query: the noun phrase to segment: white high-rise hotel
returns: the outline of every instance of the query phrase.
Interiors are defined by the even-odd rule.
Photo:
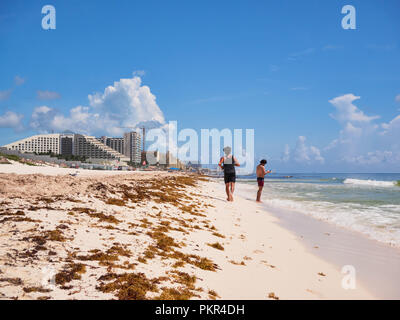
[[[4,146],[6,148],[10,150],[16,150],[21,152],[32,153],[36,152],[37,153],[44,153],[51,152],[57,154],[61,154],[60,140],[61,134],[43,134],[41,135],[37,135],[26,138]]]
[[[129,162],[132,158],[133,163],[140,163],[140,157],[141,153],[140,134],[136,132],[131,132],[124,135],[124,138],[106,138],[108,137],[97,138],[90,136],[78,134],[46,134],[36,135],[2,146],[5,148],[25,153],[46,153],[50,152],[56,154],[84,156],[93,159],[113,160]]]

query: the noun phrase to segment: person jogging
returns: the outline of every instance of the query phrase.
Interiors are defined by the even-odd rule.
[[[225,156],[221,157],[219,164],[218,164],[220,168],[224,171],[224,179],[226,190],[227,197],[227,201],[233,202],[233,195],[235,188],[236,176],[236,172],[235,167],[240,165],[236,158],[231,154],[231,147],[226,146],[223,150],[225,154]]]

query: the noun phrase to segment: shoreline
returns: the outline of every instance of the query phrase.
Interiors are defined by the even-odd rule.
[[[400,299],[400,278],[398,270],[400,270],[400,247],[392,246],[387,243],[374,239],[363,233],[352,230],[335,224],[329,221],[320,219],[294,210],[273,207],[263,203],[262,206],[279,220],[278,224],[296,235],[301,242],[305,245],[307,251],[331,263],[340,269],[344,266],[350,265],[355,267],[356,274],[356,278],[379,299]],[[250,196],[256,193],[256,187],[250,194],[247,186],[243,193]],[[269,191],[263,190],[265,194]],[[242,184],[248,186],[248,184]]]
[[[133,172],[117,175],[91,171],[91,176],[70,177],[63,169],[58,169],[59,175],[38,175],[36,167],[34,175],[0,174],[0,179],[7,182],[0,188],[2,200],[0,250],[0,299],[225,299],[372,299],[377,298],[359,282],[356,290],[344,290],[341,286],[343,275],[335,264],[322,258],[308,249],[306,244],[292,231],[281,225],[276,216],[241,193],[238,186],[234,203],[226,202],[223,186],[217,182],[183,174],[155,172]],[[43,267],[54,268],[56,282],[50,290],[43,286]],[[133,286],[139,281],[143,287]]]

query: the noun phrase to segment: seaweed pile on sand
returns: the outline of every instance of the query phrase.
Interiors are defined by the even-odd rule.
[[[201,194],[198,185],[203,178],[195,176],[164,174],[156,177],[127,175],[115,177],[89,178],[54,177],[38,175],[15,176],[9,185],[0,187],[0,228],[5,236],[1,238],[0,266],[0,295],[5,298],[26,299],[165,299],[218,298],[218,294],[209,288],[197,275],[203,272],[215,272],[220,268],[209,258],[201,255],[198,243],[190,237],[195,233],[206,233],[208,238],[224,240],[225,236],[219,233],[207,218],[207,209],[211,206]],[[222,244],[215,242],[208,245],[219,251],[223,250]],[[43,286],[43,276],[48,276],[48,286]],[[24,188],[17,189],[22,184]]]

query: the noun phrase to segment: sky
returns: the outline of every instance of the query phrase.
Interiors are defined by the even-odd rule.
[[[167,126],[170,121],[177,121],[178,130],[191,128],[199,132],[203,129],[254,129],[254,159],[268,158],[268,168],[283,172],[400,172],[400,2],[396,0],[341,1],[337,0],[264,1],[132,1],[59,0],[36,1],[2,0],[0,4],[0,146],[37,133],[71,131],[98,136],[120,136],[129,127],[144,123]],[[42,29],[42,7],[49,4],[56,8],[56,29]],[[351,4],[356,10],[356,29],[342,29],[342,8]]]

